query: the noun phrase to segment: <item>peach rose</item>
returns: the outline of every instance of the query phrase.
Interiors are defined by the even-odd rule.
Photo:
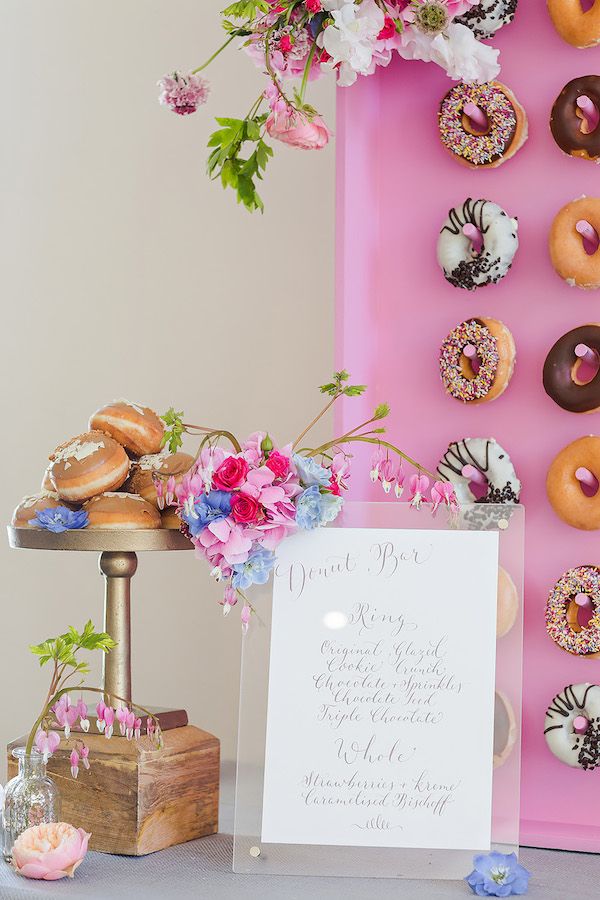
[[[66,877],[72,877],[86,854],[90,835],[82,829],[77,829],[65,822],[42,824],[28,828],[15,841],[12,852],[12,863],[17,872],[25,877],[33,879],[56,880]]]
[[[272,138],[279,140],[291,146],[301,149],[310,150],[314,149],[319,150],[324,148],[328,143],[330,135],[329,129],[321,117],[316,116],[311,119],[298,113],[288,116],[284,114],[277,116],[272,112],[268,118],[266,124],[267,131]]]

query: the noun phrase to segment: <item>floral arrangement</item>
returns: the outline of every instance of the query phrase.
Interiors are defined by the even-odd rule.
[[[326,405],[293,442],[278,447],[266,432],[257,432],[241,443],[231,432],[183,423],[183,413],[171,409],[162,417],[166,424],[164,443],[173,454],[181,447],[183,433],[203,435],[193,466],[189,470],[168,476],[154,475],[159,506],[175,505],[182,523],[181,528],[194,544],[198,556],[209,562],[213,577],[226,583],[222,603],[224,615],[241,600],[242,628],[246,630],[254,610],[246,593],[253,584],[266,584],[275,563],[277,546],[297,530],[310,530],[333,522],[341,510],[350,475],[352,445],[359,442],[374,445],[370,477],[398,499],[403,496],[406,478],[404,462],[416,471],[407,480],[409,502],[415,508],[430,503],[434,512],[442,505],[454,513],[458,506],[452,484],[435,480],[435,476],[397,447],[382,438],[386,430],[381,424],[390,411],[386,403],[378,405],[369,419],[338,437],[313,448],[305,443],[311,430],[341,397],[357,397],[365,391],[365,385],[348,385],[349,375],[344,370],[334,374],[332,381],[321,386],[319,391],[328,397]]]
[[[465,879],[475,895],[483,897],[506,897],[514,895],[523,895],[527,893],[531,873],[519,864],[515,852],[508,855],[496,852],[484,855],[479,855],[474,858],[474,869]]]
[[[388,66],[395,52],[404,59],[430,61],[442,67],[453,80],[484,83],[499,75],[498,50],[477,40],[472,31],[457,19],[480,0],[237,0],[222,11],[222,24],[228,39],[208,60],[190,72],[175,71],[159,80],[159,101],[181,116],[191,114],[207,101],[210,85],[200,73],[235,40],[264,72],[268,83],[244,118],[216,118],[219,128],[209,139],[208,175],[236,192],[238,201],[251,211],[264,209],[256,183],[262,178],[273,151],[266,137],[306,150],[319,150],[327,146],[331,133],[321,115],[305,100],[308,83],[327,73],[335,73],[338,86],[352,86],[359,76],[369,76],[382,66]],[[287,87],[296,80],[296,87]]]
[[[27,828],[16,840],[12,849],[12,865],[17,873],[27,878],[41,880],[53,881],[68,877],[73,878],[75,871],[83,860],[87,852],[90,834],[65,822],[40,824]]]

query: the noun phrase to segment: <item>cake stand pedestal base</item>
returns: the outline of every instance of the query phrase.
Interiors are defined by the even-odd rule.
[[[82,736],[89,747],[91,767],[87,770],[80,766],[78,778],[73,780],[70,773],[70,749],[60,747],[48,761],[47,772],[58,786],[61,796],[62,820],[91,832],[90,849],[107,853],[139,856],[217,832],[220,766],[220,744],[216,737],[196,727],[188,725],[163,732],[164,748],[159,751],[144,736],[139,743],[115,736],[108,741],[103,735],[89,733]],[[16,763],[11,754],[13,747],[25,745],[24,737],[8,745],[8,778],[16,774]]]

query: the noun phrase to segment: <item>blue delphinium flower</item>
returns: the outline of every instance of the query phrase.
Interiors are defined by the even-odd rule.
[[[30,525],[48,530],[55,533],[59,533],[69,530],[74,530],[83,528],[88,525],[88,515],[86,511],[82,510],[74,511],[64,506],[59,506],[36,511],[35,517],[30,520]]]
[[[188,526],[191,534],[195,537],[210,523],[227,517],[231,511],[231,494],[226,491],[212,490],[207,494],[203,494],[195,503],[193,507],[193,512],[189,511],[182,512],[182,517]]]
[[[271,551],[261,548],[257,548],[249,556],[246,562],[233,565],[233,571],[232,584],[235,589],[245,590],[253,584],[265,584],[268,580],[275,563],[275,554]]]
[[[513,895],[522,895],[527,893],[529,880],[531,873],[518,863],[515,853],[508,855],[494,852],[484,855],[479,855],[474,858],[474,871],[465,879],[476,896],[486,896],[505,897]]]
[[[304,457],[298,454],[293,454],[293,461],[296,467],[300,480],[305,487],[309,487],[313,485],[318,485],[326,488],[329,484],[331,479],[331,471],[325,468],[321,465],[312,457]]]
[[[296,520],[299,527],[305,530],[309,530],[335,520],[340,511],[343,504],[342,498],[335,496],[330,493],[321,494],[318,485],[311,485],[299,497],[296,503]]]

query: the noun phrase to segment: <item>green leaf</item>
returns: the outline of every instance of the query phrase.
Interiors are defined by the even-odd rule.
[[[352,397],[361,395],[366,390],[367,386],[365,385],[356,385],[352,386],[348,386],[343,389],[343,393],[347,396]]]
[[[238,0],[222,10],[221,15],[238,19],[251,20],[255,19],[260,14],[266,14],[269,10],[269,5],[267,0]]]
[[[374,412],[373,419],[379,420],[387,417],[390,413],[390,406],[386,403],[382,403],[377,406]]]

